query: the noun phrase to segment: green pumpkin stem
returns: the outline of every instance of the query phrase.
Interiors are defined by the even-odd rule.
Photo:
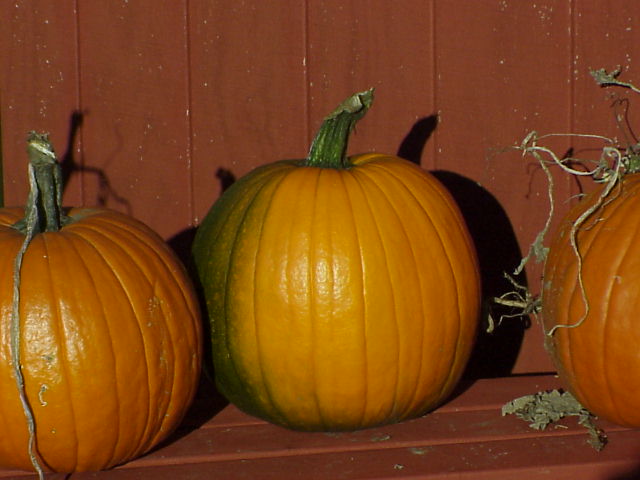
[[[351,166],[346,153],[350,134],[356,124],[366,113],[373,101],[373,88],[365,91],[354,94],[341,103],[336,110],[326,117],[312,143],[309,154],[304,163],[305,166],[310,166],[326,168],[347,168]]]
[[[30,190],[25,212],[25,217],[16,223],[13,227],[26,234],[31,219],[33,229],[32,234],[57,231],[69,221],[69,217],[63,212],[62,201],[63,186],[61,168],[47,134],[39,134],[31,131],[28,137],[29,177]]]

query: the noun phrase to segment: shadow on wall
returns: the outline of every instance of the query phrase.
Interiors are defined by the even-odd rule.
[[[613,476],[608,478],[610,480],[640,480],[640,464],[630,470]]]
[[[471,180],[455,173],[435,170],[434,175],[449,189],[462,212],[475,245],[479,260],[482,285],[482,297],[484,302],[513,290],[513,286],[504,276],[505,272],[511,273],[521,260],[522,255],[509,219],[500,204],[489,192]],[[469,362],[465,376],[471,378],[503,377],[510,374],[518,356],[526,328],[530,327],[528,318],[520,317],[510,318],[495,326],[493,333],[486,333],[488,309],[483,309],[483,318],[475,349]],[[491,309],[491,314],[496,322],[502,316],[512,312],[494,305]],[[517,277],[518,283],[526,286],[524,278]]]
[[[66,186],[74,173],[84,173],[95,176],[97,180],[98,188],[95,201],[88,203],[100,207],[105,207],[110,200],[121,206],[128,215],[132,215],[132,207],[129,201],[125,198],[117,194],[103,169],[84,165],[76,161],[74,157],[74,150],[75,140],[84,120],[85,113],[77,110],[72,112],[70,119],[70,125],[65,154],[60,159],[63,177],[63,184]]]
[[[202,324],[205,341],[203,347],[203,372],[199,395],[205,395],[210,404],[214,405],[214,411],[218,412],[229,402],[215,389],[215,375],[210,339],[212,334],[211,327],[206,311],[206,304],[201,284],[191,254],[191,250],[198,226],[190,226],[167,240],[168,244],[184,264],[193,282],[198,298],[202,315]],[[216,173],[216,177],[220,183],[220,196],[236,181],[235,175],[229,169],[219,168]],[[198,425],[212,416],[202,419],[191,419],[193,424]],[[192,407],[190,415],[197,415],[200,409]]]
[[[465,220],[475,245],[479,259],[482,284],[482,299],[487,300],[513,290],[511,283],[505,278],[504,273],[513,271],[514,266],[518,265],[522,257],[513,229],[504,209],[492,195],[475,181],[450,171],[437,170],[430,172],[442,182],[452,195],[457,203]],[[521,347],[525,329],[529,327],[528,318],[511,318],[496,327],[493,333],[486,333],[486,324],[487,312],[485,311],[477,342],[465,374],[465,378],[482,378],[506,376],[511,373]],[[430,115],[417,121],[398,148],[397,155],[419,165],[424,147],[437,126],[438,120],[437,115]],[[496,321],[503,315],[511,313],[496,307],[490,312]],[[525,278],[516,278],[520,284],[525,285]]]

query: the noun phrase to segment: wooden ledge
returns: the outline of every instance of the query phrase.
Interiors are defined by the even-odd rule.
[[[51,474],[46,478],[59,480],[206,479],[307,480],[466,479],[517,480],[540,479],[620,480],[640,478],[640,431],[622,428],[601,421],[597,424],[607,432],[609,443],[602,452],[597,452],[587,444],[588,434],[573,418],[542,431],[531,430],[525,422],[513,416],[501,417],[502,404],[517,397],[559,387],[559,380],[552,375],[540,375],[478,380],[439,409],[421,418],[399,424],[349,433],[326,434],[293,432],[250,417],[229,405],[212,416],[211,389],[203,388],[184,424],[172,441],[143,457],[110,471],[69,475]],[[35,474],[13,471],[0,472],[0,478],[35,478]]]

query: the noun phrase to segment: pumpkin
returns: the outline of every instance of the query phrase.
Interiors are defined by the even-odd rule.
[[[52,149],[45,135],[32,134],[29,139],[31,192],[27,208],[6,208],[0,210],[0,379],[0,466],[30,470],[65,472],[106,469],[144,454],[172,433],[186,413],[198,385],[201,360],[202,329],[194,288],[181,263],[159,236],[136,219],[104,208],[61,209],[60,166],[55,162]]]
[[[372,90],[352,95],[322,124],[306,160],[280,161],[259,167],[232,185],[211,208],[198,229],[193,247],[194,261],[199,275],[211,325],[215,380],[220,391],[243,411],[291,429],[325,431],[352,430],[404,420],[421,414],[444,402],[460,378],[474,343],[479,311],[479,276],[475,248],[456,204],[444,187],[431,175],[413,163],[390,155],[372,153],[345,157],[349,132],[372,104]]]
[[[543,275],[542,302],[542,317],[547,336],[547,347],[567,388],[583,406],[597,416],[623,426],[640,427],[640,330],[636,324],[640,314],[640,255],[636,252],[640,239],[640,174],[629,174],[607,195],[603,197],[603,186],[586,196],[569,211],[562,221],[550,244]],[[590,212],[585,222],[577,220]]]

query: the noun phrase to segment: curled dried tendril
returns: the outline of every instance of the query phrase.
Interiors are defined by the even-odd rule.
[[[540,312],[541,299],[532,295],[526,286],[520,284],[510,275],[504,272],[504,276],[509,282],[513,286],[514,290],[506,293],[498,297],[491,298],[492,303],[510,308],[515,313],[501,314],[496,324],[500,325],[504,319],[521,317],[531,315],[536,315]],[[496,322],[489,308],[488,317],[488,325],[486,329],[486,333],[491,333],[495,330]]]
[[[583,324],[589,313],[590,307],[582,276],[583,259],[578,246],[578,232],[604,206],[616,196],[612,194],[625,174],[640,172],[640,142],[623,147],[616,140],[602,135],[570,133],[554,133],[539,135],[536,131],[532,131],[517,145],[511,148],[521,152],[523,157],[533,157],[546,175],[548,187],[549,214],[544,225],[530,246],[527,253],[513,273],[518,276],[533,257],[539,263],[545,261],[548,253],[548,248],[545,243],[555,212],[554,177],[551,168],[556,167],[568,174],[577,177],[587,177],[604,186],[595,202],[579,216],[570,229],[569,240],[577,261],[578,273],[578,282],[585,309],[583,314],[575,323],[567,325],[556,325],[544,333],[550,337],[560,328],[575,328]],[[556,137],[588,139],[602,142],[600,158],[596,160],[586,160],[570,156],[560,157],[550,148],[544,145],[544,140]],[[508,276],[515,290],[491,299],[495,304],[517,309],[519,313],[500,316],[499,322],[504,318],[539,314],[541,307],[540,299],[533,297],[525,287],[518,285]],[[640,94],[640,89],[629,83],[618,80],[621,68],[608,72],[604,68],[590,73],[598,85],[605,87],[614,86],[623,87]],[[496,323],[490,316],[488,331],[492,331]]]
[[[540,135],[533,130],[515,149],[521,151],[523,157],[532,156],[544,171],[548,181],[549,214],[544,226],[515,270],[514,275],[522,273],[528,262],[534,257],[539,262],[545,262],[548,252],[545,242],[555,211],[554,180],[550,167],[558,167],[564,172],[576,177],[587,177],[604,185],[595,201],[571,225],[569,240],[577,262],[578,282],[585,309],[583,315],[573,324],[554,326],[544,333],[550,338],[560,328],[574,329],[583,324],[589,313],[589,303],[582,276],[583,259],[578,245],[578,233],[581,228],[589,228],[600,219],[596,213],[617,197],[621,180],[626,174],[640,172],[640,142],[627,140],[627,146],[623,147],[615,140],[601,135],[583,134],[554,134]],[[530,422],[531,428],[544,428],[550,423],[567,415],[578,415],[580,424],[588,429],[590,436],[589,443],[597,450],[603,449],[607,441],[605,433],[593,423],[593,415],[581,406],[578,401],[567,392],[552,391],[522,397],[506,404],[503,408],[503,414],[515,414]],[[540,142],[552,137],[562,137],[590,139],[602,142],[601,154],[598,160],[593,161],[569,157],[561,157]],[[515,314],[503,316],[499,319],[532,314],[536,316],[541,312],[541,298],[533,296],[526,287],[518,284],[510,276],[505,274],[514,287],[513,291],[492,299],[495,304],[514,308],[519,312]],[[590,73],[599,86],[618,86],[640,93],[639,89],[632,84],[618,80],[621,69],[610,72],[602,69]],[[491,331],[495,323],[491,317],[489,322]]]
[[[569,235],[571,247],[576,257],[578,274],[578,282],[585,309],[583,314],[577,322],[567,325],[554,325],[545,335],[552,336],[558,328],[575,328],[581,325],[588,315],[590,307],[582,276],[582,256],[579,250],[577,238],[578,232],[585,222],[604,206],[612,191],[618,184],[623,175],[628,171],[628,157],[616,144],[614,140],[604,136],[587,134],[550,134],[538,136],[536,132],[531,132],[517,148],[522,151],[523,156],[531,155],[539,164],[547,176],[548,182],[549,214],[544,226],[530,247],[528,252],[514,272],[520,274],[533,255],[539,263],[545,260],[549,248],[545,246],[544,241],[549,230],[555,212],[554,179],[549,166],[556,166],[565,172],[578,177],[589,177],[594,181],[605,185],[598,198],[588,209],[584,211],[572,225]],[[600,158],[596,163],[572,157],[561,158],[550,148],[540,145],[539,141],[546,138],[559,136],[595,139],[603,142]]]
[[[594,70],[590,72],[591,76],[593,77],[597,84],[603,87],[616,86],[630,89],[636,93],[640,93],[640,89],[631,83],[618,80],[618,78],[622,72],[621,66],[619,66],[610,72],[603,68],[598,70]]]

